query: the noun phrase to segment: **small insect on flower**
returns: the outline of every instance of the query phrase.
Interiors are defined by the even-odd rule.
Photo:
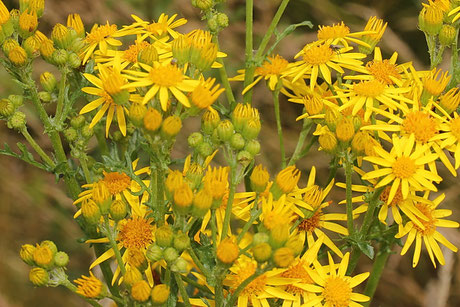
[[[340,55],[340,51],[344,46],[334,44],[330,44],[329,46],[331,50],[337,54],[338,55]]]

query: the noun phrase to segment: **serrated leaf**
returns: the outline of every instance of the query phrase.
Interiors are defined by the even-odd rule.
[[[368,258],[373,259],[375,255],[375,252],[373,246],[366,242],[358,242],[357,245],[361,252],[367,256]]]
[[[309,21],[304,21],[299,23],[290,25],[280,34],[276,34],[275,32],[276,40],[274,44],[273,44],[267,52],[266,54],[271,54],[276,47],[280,42],[285,37],[290,34],[298,28],[298,27],[307,26],[311,28],[313,28],[313,24]]]

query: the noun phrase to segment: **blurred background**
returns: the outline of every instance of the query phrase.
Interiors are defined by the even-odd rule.
[[[75,211],[62,183],[56,181],[54,177],[23,162],[6,156],[0,156],[0,307],[41,306],[86,306],[84,301],[63,288],[34,288],[28,280],[29,267],[20,260],[18,253],[22,244],[29,243],[33,244],[46,239],[53,240],[59,248],[71,256],[68,273],[71,280],[88,273],[88,267],[93,259],[91,251],[86,245],[76,242],[82,234],[72,217]],[[291,0],[278,28],[281,32],[287,25],[309,20],[316,26],[312,29],[300,28],[280,44],[277,52],[289,60],[307,43],[316,38],[317,25],[332,25],[343,20],[353,31],[361,31],[369,17],[376,15],[389,23],[380,46],[386,58],[397,50],[399,63],[412,61],[417,70],[427,69],[429,62],[423,33],[417,30],[417,18],[422,4],[417,0],[397,0],[375,1],[353,0]],[[440,306],[460,306],[460,274],[459,255],[445,251],[446,265],[435,270],[426,254],[422,253],[422,260],[414,270],[411,266],[412,250],[404,257],[400,257],[398,250],[391,256],[374,299],[372,306]],[[147,20],[156,19],[163,12],[169,15],[176,14],[190,21],[178,31],[185,33],[195,28],[205,28],[198,10],[192,7],[189,0],[166,1],[162,0],[74,0],[70,1],[46,0],[45,12],[38,29],[49,36],[53,25],[59,22],[65,24],[68,13],[80,13],[88,32],[93,23],[106,23],[128,24],[132,21],[130,13]],[[236,69],[242,68],[244,56],[244,0],[228,0],[224,12],[229,15],[230,26],[221,33],[221,49],[229,55],[225,60],[231,77],[236,74]],[[255,88],[254,104],[262,113],[263,127],[260,137],[262,151],[256,161],[266,165],[274,175],[279,169],[279,146],[276,135],[276,126],[270,94],[262,84]],[[292,154],[301,125],[294,120],[301,112],[301,108],[283,99],[281,105],[287,155]],[[276,0],[255,1],[254,28],[256,46],[265,32],[280,1]],[[447,194],[443,207],[453,210],[452,220],[460,221],[460,186],[457,179],[446,173],[440,189]],[[328,172],[328,157],[313,147],[308,157],[298,162],[298,166],[303,172],[302,180],[306,181],[307,173],[313,164],[318,168],[318,184],[325,183]],[[44,148],[49,149],[50,145],[37,118],[32,112],[28,116],[29,130]],[[0,98],[19,91],[4,70],[0,68]],[[9,130],[2,121],[0,127],[0,144],[7,143],[14,149],[17,141],[23,141],[20,135]],[[456,230],[442,232],[455,246],[460,246],[460,232]],[[183,158],[188,149],[184,137],[175,145],[175,155]],[[197,130],[199,126],[195,120],[184,125],[185,135]],[[357,272],[370,271],[370,262],[362,257]],[[36,67],[37,74],[51,68],[44,63]],[[9,9],[18,7],[18,1],[4,1]],[[342,195],[332,193],[331,198],[336,203],[341,200]],[[239,83],[235,88],[237,99],[241,99]],[[339,171],[336,180],[344,182],[343,174]]]

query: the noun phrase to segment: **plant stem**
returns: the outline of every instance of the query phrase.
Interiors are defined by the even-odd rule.
[[[245,234],[253,224],[256,219],[261,215],[262,211],[262,209],[260,208],[256,210],[252,212],[251,211],[251,216],[250,218],[245,224],[242,229],[237,238],[237,239],[238,244],[244,236]],[[256,198],[255,205],[256,207],[257,205],[257,200]]]
[[[246,0],[246,13],[245,30],[246,28],[245,37],[245,70],[244,89],[253,82],[255,67],[253,60],[253,0]],[[251,103],[252,97],[252,91],[249,91],[244,94],[244,103]]]
[[[49,166],[54,169],[57,165],[52,160],[43,150],[30,135],[27,129],[27,127],[25,127],[20,131],[28,142],[41,158]]]
[[[200,271],[207,277],[209,276],[209,272],[204,266],[201,261],[197,256],[193,248],[189,248],[188,250],[189,254],[194,262],[197,266]]]
[[[60,125],[61,125],[61,122],[63,113],[65,98],[65,91],[67,79],[67,70],[68,69],[65,68],[61,69],[61,78],[59,86],[59,92],[57,102],[55,118],[55,124]]]
[[[232,207],[237,184],[238,184],[237,180],[236,167],[237,167],[235,161],[231,161],[230,166],[231,173],[230,174],[230,187],[229,194],[227,202],[223,224],[222,234],[221,239],[225,239],[227,236],[228,231],[230,224],[230,219],[232,211]]]
[[[281,85],[281,82],[278,82],[278,84],[276,87],[275,91],[273,92],[274,108],[278,134],[280,146],[281,160],[281,167],[283,170],[286,166],[286,160],[284,144],[282,128],[281,121],[280,113],[279,100],[279,93]]]
[[[108,220],[108,218],[104,218],[105,221],[106,235],[109,240],[111,246],[114,251],[116,259],[117,259],[118,266],[120,267],[121,274],[124,276],[126,272],[126,268],[125,267],[121,256],[120,251],[118,248],[118,246],[113,237],[112,234]]]
[[[346,204],[347,224],[347,228],[349,233],[349,237],[353,235],[355,230],[354,228],[353,221],[353,214],[352,191],[352,181],[353,167],[353,163],[351,159],[351,155],[348,153],[345,154],[344,162],[345,166],[346,184]]]
[[[460,29],[458,28],[457,27],[455,38],[453,43],[451,47],[452,52],[451,55],[451,61],[450,68],[449,70],[452,76],[452,77],[449,83],[446,88],[446,92],[456,86],[460,80],[460,65],[458,62],[458,38]]]
[[[234,306],[236,302],[238,297],[242,290],[254,280],[261,275],[264,271],[260,270],[256,270],[256,272],[243,281],[237,288],[234,293],[232,293],[228,302],[227,306]]]
[[[214,250],[215,255],[216,254],[217,248],[217,232],[216,213],[216,209],[211,209],[211,219],[210,221],[211,225],[211,229],[212,235],[211,233]],[[220,238],[223,239],[223,237]]]
[[[179,289],[179,291],[183,299],[184,305],[187,307],[191,307],[190,301],[182,279],[180,274],[176,272],[173,272],[174,276]]]
[[[301,155],[302,149],[306,138],[312,126],[312,121],[309,119],[304,119],[302,129],[299,135],[299,136],[296,147],[292,156],[288,164],[288,166],[294,165],[302,156]]]
[[[79,159],[81,166],[82,167],[86,182],[89,183],[93,183],[91,173],[89,171],[87,163],[87,158],[86,154],[80,159]]]
[[[182,275],[180,275],[181,279],[187,283],[188,284],[193,286],[198,289],[209,294],[214,295],[210,289],[204,285],[200,284],[196,281],[191,279],[186,276]]]
[[[232,89],[230,83],[228,79],[228,76],[224,62],[222,58],[217,58],[216,61],[222,66],[217,70],[219,70],[219,74],[221,83],[225,90],[226,95],[230,108],[230,112],[233,110],[236,105],[236,101],[234,97]],[[219,43],[217,36],[214,36],[215,43],[217,44],[219,50],[220,50]]]
[[[387,261],[391,253],[388,251],[381,251],[377,256],[373,264],[372,270],[367,282],[364,293],[365,295],[369,296],[370,300],[362,305],[365,306],[369,306],[377,287]]]

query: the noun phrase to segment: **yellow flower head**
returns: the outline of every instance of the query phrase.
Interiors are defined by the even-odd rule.
[[[92,272],[90,272],[90,276],[83,276],[82,274],[81,278],[74,280],[74,282],[78,285],[77,288],[76,293],[88,298],[96,298],[100,296],[102,296],[104,288],[102,283],[99,279],[94,276]]]
[[[83,59],[82,63],[85,64],[89,59],[92,56],[97,46],[102,53],[102,54],[106,54],[109,46],[117,47],[122,45],[122,42],[116,39],[117,35],[117,26],[113,24],[111,26],[108,21],[106,25],[101,25],[95,24],[91,30],[86,36],[85,41],[88,45],[86,49],[83,52]]]
[[[2,25],[6,23],[10,18],[10,13],[8,9],[1,0],[0,3],[0,25]]]
[[[152,220],[141,217],[133,217],[120,224],[120,228],[117,239],[125,248],[144,249],[148,246],[153,242],[153,229]]]
[[[72,28],[75,30],[78,36],[83,38],[85,35],[85,31],[83,23],[79,14],[69,14],[67,18],[67,27]]]
[[[437,70],[435,67],[424,79],[423,77],[423,86],[424,92],[425,92],[432,96],[436,97],[442,93],[446,87],[449,82],[451,78],[451,77],[446,70],[443,74],[441,69]]]
[[[380,19],[375,16],[369,17],[369,19],[364,29],[365,34],[362,37],[362,41],[366,42],[370,47],[366,47],[362,45],[359,46],[359,51],[366,54],[370,54],[381,39],[387,27],[387,23]]]
[[[208,78],[207,80],[202,79],[196,87],[191,93],[190,100],[194,106],[198,107],[199,109],[203,109],[207,108],[213,104],[225,89],[221,88],[219,84],[214,85],[216,79],[212,78]]]

